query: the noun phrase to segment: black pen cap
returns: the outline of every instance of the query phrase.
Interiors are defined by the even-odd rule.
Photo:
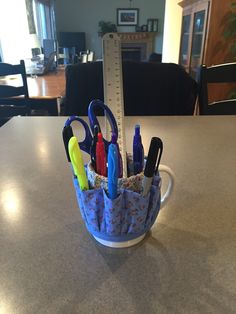
[[[96,136],[96,140],[97,139],[97,135],[100,131],[101,133],[100,126],[96,124],[97,125],[94,125],[93,135]]]
[[[95,124],[93,132],[93,136],[91,145],[90,150],[90,154],[91,154],[95,155],[96,153],[96,144],[98,140],[98,133],[100,132],[100,128],[97,124],[96,126]]]
[[[157,159],[159,149],[159,145],[160,141],[158,137],[152,137],[149,149],[148,155],[144,172],[144,176],[147,177],[153,177],[155,170]]]
[[[70,158],[68,148],[68,144],[71,137],[73,137],[73,132],[71,126],[69,125],[70,126],[65,126],[63,129],[62,133],[65,149],[68,161],[69,162],[70,162]]]
[[[93,136],[90,149],[90,153],[92,165],[94,169],[95,171],[96,169],[96,146],[98,139],[98,133],[100,132],[100,128],[99,125],[96,124],[94,127],[93,132]]]

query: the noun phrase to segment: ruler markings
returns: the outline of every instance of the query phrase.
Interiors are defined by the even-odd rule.
[[[123,165],[123,174],[125,178],[127,175],[126,150],[124,131],[124,115],[123,92],[122,67],[122,64],[120,48],[120,41],[119,36],[115,33],[109,33],[104,35],[103,40],[103,69],[104,91],[104,98],[106,105],[108,105],[112,111],[116,119],[118,127],[118,144],[119,144],[122,157]],[[106,130],[110,131],[110,129],[108,130],[108,124],[106,124]]]

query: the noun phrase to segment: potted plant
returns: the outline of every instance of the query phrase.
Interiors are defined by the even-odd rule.
[[[112,32],[117,32],[117,28],[115,24],[111,22],[99,21],[98,26],[99,26],[99,30],[98,33],[100,37],[101,35],[101,38],[104,34]]]

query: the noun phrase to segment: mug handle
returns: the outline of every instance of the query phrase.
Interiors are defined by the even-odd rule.
[[[168,166],[161,164],[160,163],[158,170],[160,171],[158,172],[163,172],[167,173],[168,177],[169,177],[168,186],[166,191],[162,197],[161,200],[161,204],[160,208],[161,208],[166,205],[166,204],[170,198],[171,194],[172,194],[175,182],[175,176],[173,171]]]

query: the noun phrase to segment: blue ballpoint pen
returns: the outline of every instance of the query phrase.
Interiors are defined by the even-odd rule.
[[[122,157],[120,153],[119,146],[117,142],[117,135],[113,132],[112,134],[111,143],[116,145],[118,153],[118,177],[121,178],[123,177],[123,168]]]
[[[109,146],[108,151],[108,191],[109,197],[110,199],[114,199],[117,197],[117,193],[118,175],[118,152],[116,144],[112,144],[112,142]]]
[[[133,157],[134,175],[135,175],[139,173],[143,170],[144,160],[144,152],[141,138],[140,131],[140,125],[136,125],[135,128],[135,132],[133,140]]]

